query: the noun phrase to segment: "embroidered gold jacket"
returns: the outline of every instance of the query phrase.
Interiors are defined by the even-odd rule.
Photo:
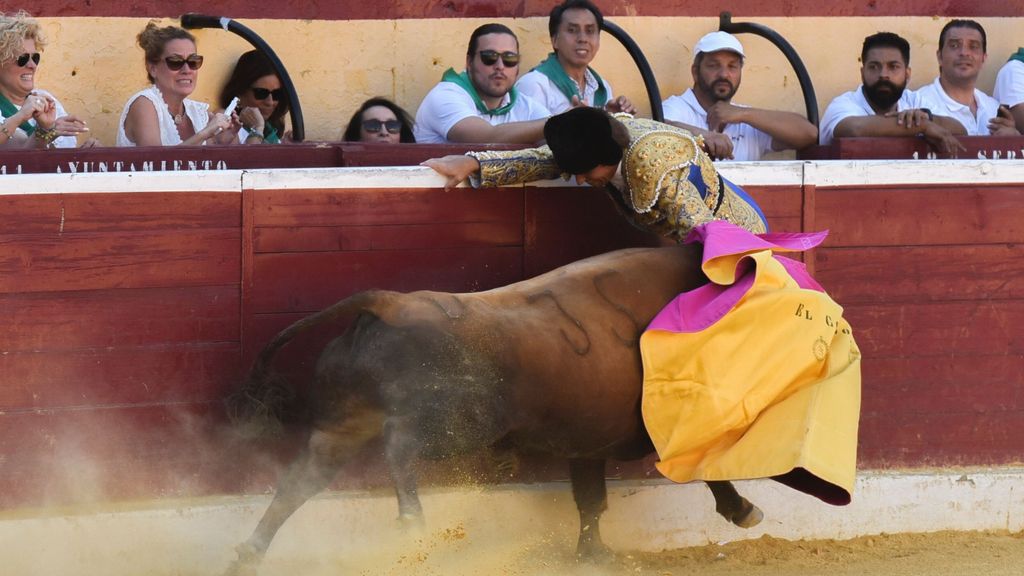
[[[635,118],[627,114],[618,114],[614,116],[626,126],[630,135],[630,145],[624,150],[621,171],[625,185],[623,191],[610,186],[613,195],[627,217],[640,228],[680,241],[685,239],[693,227],[714,220],[725,220],[754,233],[764,233],[768,229],[763,214],[752,199],[736,186],[720,177],[710,158],[701,148],[702,140],[681,129],[651,120]],[[551,150],[546,146],[514,151],[489,151],[468,153],[480,162],[480,179],[474,178],[474,185],[489,187],[522,183],[565,176],[555,164]]]

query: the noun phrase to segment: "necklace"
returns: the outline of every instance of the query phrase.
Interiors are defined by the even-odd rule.
[[[186,114],[183,110],[180,114],[172,114],[173,122],[177,125],[183,124],[186,118]]]

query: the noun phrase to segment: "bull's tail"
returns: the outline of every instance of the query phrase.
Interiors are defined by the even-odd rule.
[[[239,434],[246,437],[280,436],[286,414],[300,412],[295,409],[297,402],[295,392],[282,377],[271,370],[270,366],[276,353],[302,332],[326,322],[338,321],[348,323],[359,313],[393,297],[394,293],[379,291],[365,291],[346,298],[315,314],[302,318],[280,332],[262,349],[253,363],[248,376],[242,387],[225,399],[227,415]]]

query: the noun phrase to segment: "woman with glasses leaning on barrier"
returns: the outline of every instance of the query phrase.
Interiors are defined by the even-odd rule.
[[[220,94],[219,101],[220,106],[226,109],[234,98],[238,98],[238,117],[242,127],[238,133],[238,141],[246,144],[279,143],[286,137],[284,130],[284,116],[289,112],[289,102],[280,80],[271,62],[261,51],[253,50],[244,53],[240,56],[232,73]]]
[[[375,97],[365,101],[353,115],[345,131],[342,139],[346,142],[374,142],[395,144],[400,143],[415,143],[412,128],[412,120],[408,113],[396,104],[383,97]]]
[[[144,51],[147,76],[152,85],[132,96],[126,104],[120,118],[117,139],[117,146],[199,145],[209,143],[226,144],[235,143],[241,125],[236,114],[210,113],[208,104],[188,99],[196,87],[199,70],[203,63],[203,57],[196,52],[195,36],[185,30],[175,26],[159,27],[152,20],[136,38]]]
[[[13,15],[0,15],[0,120],[0,146],[28,148],[47,148],[51,147],[72,148],[77,145],[77,135],[88,132],[88,128],[83,120],[67,114],[60,102],[49,92],[35,88],[35,76],[46,41],[38,22],[25,12],[21,11]],[[83,141],[83,147],[94,146],[99,142],[92,138]]]

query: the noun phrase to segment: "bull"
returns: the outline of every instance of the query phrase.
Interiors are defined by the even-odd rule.
[[[642,370],[638,339],[649,322],[674,296],[707,282],[699,268],[700,246],[624,249],[582,260],[528,280],[484,292],[456,294],[427,291],[404,293],[376,290],[359,293],[299,321],[279,333],[257,356],[246,384],[247,397],[260,397],[274,379],[269,367],[276,351],[300,334],[327,321],[347,324],[345,332],[328,343],[319,357],[309,395],[311,433],[302,451],[285,473],[271,503],[251,537],[239,547],[231,572],[249,572],[257,566],[283,522],[303,503],[329,485],[342,465],[374,438],[383,434],[385,457],[397,494],[400,521],[422,523],[423,513],[417,494],[417,460],[442,459],[497,445],[523,451],[545,453],[568,458],[572,491],[581,522],[576,552],[581,559],[600,559],[611,554],[599,535],[599,518],[608,505],[604,473],[607,459],[636,460],[654,451],[641,416]],[[709,482],[719,514],[743,528],[759,523],[763,513],[735,491],[729,482]]]

